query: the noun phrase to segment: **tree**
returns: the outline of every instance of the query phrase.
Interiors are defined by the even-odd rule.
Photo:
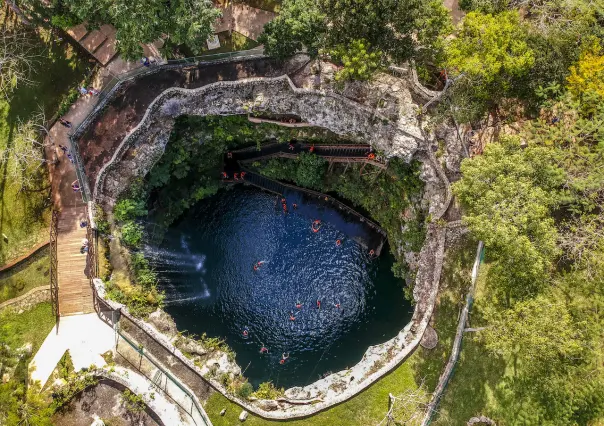
[[[477,239],[484,241],[492,258],[496,260],[496,264],[490,275],[496,279],[493,283],[497,291],[503,292],[509,303],[509,298],[523,298],[535,293],[546,279],[553,260],[559,253],[557,245],[557,231],[551,216],[552,211],[560,202],[558,187],[564,179],[564,171],[555,165],[556,153],[549,149],[541,147],[530,147],[522,150],[516,138],[502,139],[501,144],[488,144],[483,155],[462,163],[463,178],[453,185],[453,191],[465,208],[463,219]]]
[[[321,48],[328,51],[341,46],[349,50],[355,40],[363,40],[373,46],[374,51],[384,52],[391,61],[402,61],[408,59],[421,49],[422,58],[438,56],[427,54],[439,44],[434,41],[450,28],[449,17],[443,5],[435,0],[425,2],[418,0],[377,0],[373,1],[355,0],[284,0],[280,14],[274,21],[266,25],[260,39],[269,55],[281,58],[289,56],[305,47],[311,56],[316,56]]]
[[[604,57],[603,50],[598,40],[594,39],[591,43],[584,48],[577,63],[570,67],[570,74],[567,79],[568,83],[568,88],[574,97],[584,103],[583,107],[589,109],[589,112],[595,112],[598,106],[604,102]]]
[[[463,74],[471,83],[473,97],[477,102],[481,102],[488,108],[493,108],[503,98],[514,94],[515,85],[518,79],[524,78],[529,72],[534,63],[534,53],[528,44],[528,34],[527,27],[520,22],[518,12],[509,11],[495,15],[470,12],[464,19],[458,36],[450,41],[446,47],[446,66],[453,72],[457,74]]]
[[[516,303],[513,307],[502,311],[488,309],[486,318],[489,326],[482,332],[487,348],[496,353],[511,357],[516,357],[522,362],[524,370],[535,370],[541,373],[540,369],[548,367],[550,368],[561,359],[568,359],[578,356],[583,349],[582,336],[580,325],[574,322],[564,302],[558,299],[539,295],[537,297]]]
[[[126,57],[132,59],[142,56],[142,48],[141,43],[151,43],[166,36],[166,42],[175,45],[185,44],[195,52],[199,52],[205,45],[208,36],[212,34],[212,24],[221,14],[220,10],[214,8],[210,0],[175,0],[168,2],[161,0],[140,0],[136,1],[118,0],[73,0],[65,3],[69,10],[82,21],[86,21],[92,25],[110,23],[116,27],[117,31],[116,36],[118,49]]]
[[[349,46],[340,45],[335,49],[331,51],[331,57],[343,64],[343,68],[337,72],[335,77],[337,81],[350,80],[369,80],[373,74],[380,66],[382,53],[378,51],[371,51],[371,45],[364,40],[353,40]]]
[[[35,46],[30,37],[24,33],[18,32],[10,32],[3,29],[0,33],[0,93],[8,100],[14,88],[23,83],[28,84],[32,82],[28,78],[36,62]]]
[[[265,25],[263,32],[257,40],[265,46],[265,52],[269,55],[281,59],[291,56],[305,48],[311,56],[317,56],[320,47],[324,45],[323,39],[327,30],[326,25],[326,17],[315,0],[285,0],[277,17]]]

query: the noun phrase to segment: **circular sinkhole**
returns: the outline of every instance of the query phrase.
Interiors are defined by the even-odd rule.
[[[166,294],[166,311],[174,318],[179,330],[221,338],[236,352],[236,360],[252,384],[271,381],[279,387],[305,386],[327,373],[340,371],[359,362],[368,346],[382,343],[394,337],[410,320],[412,313],[410,302],[403,295],[403,281],[394,277],[391,269],[394,259],[385,245],[380,256],[373,259],[369,254],[370,246],[376,244],[376,236],[364,223],[331,206],[293,190],[285,194],[289,211],[283,213],[281,197],[251,187],[236,186],[199,202],[170,228],[159,246],[146,246],[146,254],[158,274],[161,288]],[[311,231],[315,219],[322,220],[319,232]],[[290,355],[285,364],[280,363],[283,352]],[[263,346],[269,349],[267,355],[259,352]]]

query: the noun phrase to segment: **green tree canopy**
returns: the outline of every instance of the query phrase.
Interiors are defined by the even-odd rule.
[[[558,362],[560,358],[576,357],[582,350],[582,335],[579,325],[574,323],[564,301],[540,295],[537,297],[516,303],[512,308],[501,311],[488,311],[487,317],[490,327],[485,330],[483,335],[488,348],[500,355],[517,357],[524,365],[523,369],[540,369]]]
[[[342,47],[346,50],[353,50],[357,40],[363,40],[377,52],[383,52],[393,61],[405,60],[417,54],[423,58],[436,57],[440,48],[440,36],[449,32],[451,27],[449,15],[441,2],[434,0],[426,2],[418,0],[378,0],[374,1],[354,0],[284,0],[280,15],[273,21],[265,26],[264,31],[259,41],[265,45],[266,51],[269,55],[282,58],[304,48],[313,56],[318,54],[320,49],[327,51]]]
[[[534,63],[534,54],[528,43],[528,34],[527,27],[520,22],[518,12],[509,11],[495,15],[470,12],[464,19],[457,37],[451,40],[446,47],[446,66],[457,74],[462,74],[471,81],[474,87],[475,96],[489,102],[494,102],[503,97],[512,94],[516,80],[527,75]]]
[[[483,155],[462,163],[463,179],[453,185],[454,192],[464,206],[464,220],[477,238],[484,241],[490,254],[497,262],[494,275],[498,277],[498,289],[504,291],[506,297],[524,297],[535,292],[546,277],[552,261],[559,252],[557,245],[557,231],[551,216],[552,209],[559,204],[558,188],[564,178],[564,173],[555,163],[556,153],[544,147],[532,147],[521,149],[518,139],[510,138],[499,144],[488,144]]]
[[[323,38],[327,30],[326,25],[326,17],[315,0],[286,0],[283,4],[279,14],[275,19],[265,25],[264,30],[258,41],[265,45],[265,51],[270,55],[282,59],[288,57],[305,48],[311,56],[316,56],[323,43]]]
[[[381,65],[381,52],[377,51],[370,52],[370,44],[363,40],[353,40],[349,46],[341,45],[331,51],[331,56],[341,62],[344,67],[336,75],[336,81],[349,80],[368,80],[371,76]]]
[[[143,56],[141,43],[151,43],[167,35],[166,42],[174,45],[185,44],[191,49],[196,52],[200,51],[204,46],[208,37],[213,32],[212,25],[220,15],[220,10],[215,8],[210,0],[139,0],[135,1],[115,0],[72,0],[65,3],[69,10],[82,21],[86,21],[93,25],[97,25],[110,23],[116,27],[117,47],[122,54],[131,59]]]

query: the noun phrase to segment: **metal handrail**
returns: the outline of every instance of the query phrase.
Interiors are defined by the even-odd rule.
[[[58,230],[58,225],[59,211],[53,209],[51,218],[50,229],[50,290],[52,309],[58,323],[60,315],[58,293],[58,261],[57,252]]]
[[[116,333],[138,353],[151,363],[186,395],[188,396],[192,403],[191,412],[194,406],[205,426],[211,426],[206,420],[203,408],[198,403],[194,395],[192,395],[190,391],[180,384],[179,380],[177,379],[169,372],[149,356],[146,354],[144,346],[135,344],[132,340],[124,335],[121,331],[118,322],[115,328]],[[185,412],[187,412],[195,424],[197,424],[193,415],[186,410],[185,407],[182,407]],[[177,404],[178,403],[173,397],[169,395]]]

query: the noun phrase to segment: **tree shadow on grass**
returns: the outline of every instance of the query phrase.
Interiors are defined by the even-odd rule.
[[[418,357],[414,365],[416,381],[424,380],[426,387],[430,392],[434,390],[450,356],[461,311],[465,303],[465,298],[471,282],[471,272],[476,252],[476,241],[465,240],[458,246],[448,251],[441,278],[441,286],[438,304],[432,319],[432,325],[438,333],[439,339],[438,346],[434,350],[419,349]],[[485,413],[491,393],[501,382],[505,373],[506,362],[488,352],[480,340],[480,336],[475,333],[464,333],[461,355],[439,405],[438,412],[434,417],[435,424],[444,425],[464,425],[471,416]],[[474,306],[472,313],[472,326],[479,326],[483,323],[479,306]]]

